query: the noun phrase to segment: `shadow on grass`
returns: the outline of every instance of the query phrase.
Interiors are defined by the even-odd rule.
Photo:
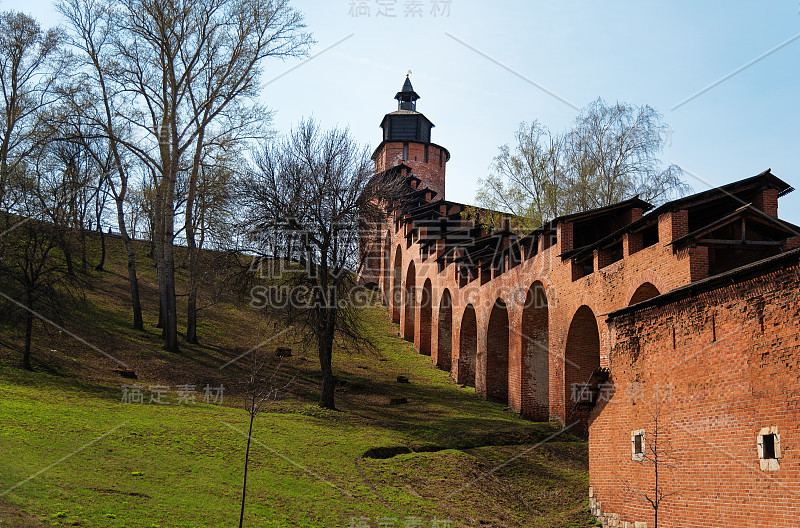
[[[52,367],[42,366],[37,365],[34,371],[28,371],[5,364],[0,364],[0,379],[14,385],[30,388],[45,389],[56,389],[65,393],[79,393],[102,399],[120,401],[120,388],[80,379],[70,374],[65,374]]]

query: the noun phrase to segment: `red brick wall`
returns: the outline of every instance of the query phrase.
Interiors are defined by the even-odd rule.
[[[420,188],[426,187],[438,193],[435,199],[443,199],[445,195],[446,150],[434,144],[427,144],[415,142],[386,142],[374,156],[376,172],[380,172],[397,165],[403,163],[412,168],[412,174],[422,180]],[[404,157],[404,145],[408,145],[408,157]],[[427,163],[425,159],[425,151],[427,147],[428,153]]]
[[[404,227],[396,233],[392,222],[391,259],[384,283],[393,285],[396,275],[402,279],[398,291],[406,291],[405,282],[410,264],[414,263],[415,289],[430,279],[433,304],[431,316],[431,344],[439,344],[439,304],[444,290],[448,289],[452,296],[451,375],[460,382],[467,378],[458,373],[468,367],[459,364],[461,320],[466,306],[471,303],[475,309],[477,340],[467,339],[465,343],[475,342],[479,359],[477,372],[471,372],[465,376],[473,380],[479,392],[486,395],[486,370],[487,336],[490,314],[498,298],[506,304],[509,323],[508,404],[516,411],[535,414],[538,418],[566,421],[571,393],[566,384],[564,358],[568,330],[575,313],[582,304],[588,306],[596,316],[600,343],[600,365],[607,366],[609,335],[607,325],[600,315],[626,306],[637,287],[646,282],[653,283],[660,291],[664,292],[689,283],[693,275],[692,266],[703,268],[695,261],[696,255],[688,250],[674,254],[663,240],[583,277],[573,281],[571,260],[561,260],[562,242],[546,248],[542,240],[538,241],[540,250],[512,269],[498,275],[482,285],[480,279],[471,280],[461,288],[455,264],[451,262],[440,271],[434,251],[423,260],[416,242],[407,248]],[[543,285],[548,305],[545,322],[549,346],[547,376],[549,383],[547,410],[534,411],[536,398],[532,392],[545,375],[531,376],[530,358],[523,360],[523,343],[529,342],[531,330],[523,327],[523,312],[528,291],[537,280]],[[414,327],[414,333],[407,338],[419,348],[422,343],[420,297],[418,293],[414,306],[393,305],[393,313],[399,317],[403,334],[406,328]],[[432,360],[441,364],[440,353],[431,346]],[[570,240],[562,227],[563,239]],[[541,391],[537,401],[545,401]],[[526,401],[531,408],[523,410]]]
[[[670,242],[689,234],[688,217],[688,213],[685,209],[679,211],[663,213],[659,217],[658,225],[659,235],[659,240]]]
[[[643,239],[642,234],[638,233],[627,233],[623,235],[623,254],[625,258],[639,251],[643,248]]]
[[[679,472],[662,472],[660,480],[665,489],[682,491],[662,506],[662,519],[681,519],[661,526],[796,526],[800,519],[796,502],[789,502],[785,486],[799,487],[797,445],[800,404],[798,393],[798,269],[722,289],[658,310],[651,309],[610,324],[604,315],[651,296],[656,290],[662,294],[708,277],[709,254],[703,246],[674,251],[669,243],[689,233],[688,212],[680,210],[659,215],[657,227],[658,241],[645,248],[642,233],[624,235],[622,259],[612,263],[610,253],[596,251],[593,271],[584,277],[573,261],[559,256],[575,242],[574,224],[559,223],[556,237],[541,235],[525,252],[523,261],[510,269],[477,274],[465,281],[451,258],[443,266],[436,262],[445,246],[422,256],[418,244],[406,242],[411,225],[393,220],[383,227],[391,233],[381,241],[383,249],[379,284],[405,337],[460,383],[476,386],[477,393],[504,402],[525,416],[540,420],[579,421],[578,431],[589,426],[592,499],[595,510],[606,514],[606,526],[625,526],[624,522],[654,522],[649,506],[621,487],[621,477],[634,489],[646,489],[653,469],[630,460],[631,430],[653,430],[656,406],[664,445],[687,452]],[[403,143],[386,143],[375,157],[377,171],[404,161],[427,186],[444,195],[444,153],[431,144],[426,165],[422,144],[409,143],[409,159],[403,160]],[[768,476],[753,471],[757,430],[767,426],[779,427],[785,456],[780,471]],[[598,366],[610,368],[616,393],[601,392],[601,401],[593,412],[574,403],[572,385],[585,383]],[[777,216],[777,198],[765,193],[758,206]],[[625,219],[634,222],[642,211],[632,210]],[[721,521],[709,514],[719,507]],[[531,302],[534,285],[540,302]],[[754,517],[763,508],[770,518]],[[800,236],[784,249],[800,244]],[[447,290],[451,303],[441,302]]]
[[[631,461],[631,431],[645,428],[651,441],[658,417],[661,440],[660,480],[662,493],[675,493],[658,508],[661,526],[699,527],[742,526],[796,527],[800,521],[800,405],[800,267],[795,266],[711,291],[668,305],[620,316],[613,321],[611,331],[617,337],[609,358],[614,394],[593,412],[590,430],[590,472],[592,503],[605,517],[606,524],[641,521],[653,527],[654,513],[646,502],[628,489],[653,493],[654,464]],[[777,427],[782,457],[779,471],[763,471],[757,458],[757,436],[762,427]]]
[[[380,274],[385,297],[389,298],[394,319],[401,323],[401,333],[425,353],[430,349],[431,359],[460,382],[466,380],[485,396],[499,384],[507,385],[507,404],[517,412],[542,420],[551,419],[567,422],[573,409],[571,382],[586,382],[594,365],[609,367],[609,353],[613,337],[603,315],[627,306],[640,286],[650,282],[661,294],[708,277],[708,253],[705,247],[687,248],[675,253],[669,242],[688,233],[688,213],[683,210],[661,214],[658,223],[658,242],[644,248],[641,234],[628,235],[623,243],[625,257],[610,264],[607,255],[596,254],[596,270],[574,280],[573,261],[558,256],[572,245],[574,225],[567,223],[557,225],[558,239],[554,246],[542,235],[533,243],[539,248],[535,256],[528,250],[522,263],[505,271],[462,282],[453,260],[442,266],[435,261],[444,247],[440,245],[423,258],[417,243],[408,244],[405,235],[411,229],[407,223],[392,220],[385,228],[390,231],[389,262],[381,261],[387,271]],[[585,306],[594,314],[599,340],[599,359],[593,358],[591,364],[565,364],[569,329],[580,306]],[[491,311],[498,302],[505,304],[508,321],[508,356],[497,359],[508,368],[505,377],[488,371],[496,353],[489,360],[489,345],[496,341],[488,334]],[[535,325],[525,309],[528,292],[535,282],[541,282],[548,308],[540,311]],[[439,330],[440,321],[448,320],[447,314],[440,314],[442,295],[446,289],[451,294],[450,332]],[[469,320],[469,335],[461,339],[462,321],[467,304],[474,308],[474,324]],[[545,358],[531,354],[531,342],[540,342],[544,334],[549,349]],[[430,313],[421,309],[422,286],[430,281]],[[414,296],[407,294],[408,268],[414,263]],[[386,143],[382,153],[402,151],[402,143]],[[411,306],[402,302],[406,295],[413,299]],[[429,163],[437,164],[430,148]],[[630,220],[638,219],[639,213],[630,212]],[[462,353],[462,345],[469,348]]]
[[[775,189],[766,189],[761,194],[753,203],[753,205],[768,214],[774,217],[778,217],[778,191]]]

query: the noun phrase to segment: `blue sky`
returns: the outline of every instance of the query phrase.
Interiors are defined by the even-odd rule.
[[[746,1],[585,1],[365,0],[295,0],[316,40],[312,60],[271,82],[302,61],[272,62],[265,69],[263,99],[275,112],[273,127],[285,133],[303,117],[315,117],[326,126],[348,126],[357,139],[374,147],[380,142],[379,122],[384,114],[395,109],[394,97],[409,69],[415,89],[422,97],[417,107],[435,123],[432,140],[448,148],[453,156],[447,170],[447,199],[472,203],[479,178],[485,177],[499,145],[510,142],[520,122],[537,119],[556,131],[568,127],[577,113],[568,103],[581,107],[597,98],[655,107],[672,129],[671,143],[661,157],[686,169],[686,180],[698,191],[753,175],[767,169],[800,189],[800,4],[798,0]],[[48,26],[60,22],[49,1],[29,0],[22,5],[5,0],[0,9],[23,9]],[[800,225],[800,190],[780,200],[780,217]],[[675,105],[761,57],[754,63],[676,109]],[[394,7],[394,17],[377,13]],[[368,6],[367,12],[350,11],[357,6]],[[421,16],[409,16],[420,6]],[[431,12],[438,3],[438,17]]]

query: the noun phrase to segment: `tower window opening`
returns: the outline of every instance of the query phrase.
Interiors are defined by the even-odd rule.
[[[781,438],[776,426],[769,426],[761,429],[757,437],[757,452],[761,471],[780,471],[780,461],[782,457],[781,446]]]
[[[763,450],[763,459],[768,460],[772,459],[776,459],[775,446],[775,434],[767,434],[762,436]]]
[[[642,462],[645,458],[645,429],[631,431],[631,460]]]

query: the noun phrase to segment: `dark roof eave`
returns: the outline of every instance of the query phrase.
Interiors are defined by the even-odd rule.
[[[737,209],[730,214],[688,234],[673,241],[669,244],[676,248],[695,239],[699,236],[727,224],[734,219],[744,216],[750,216],[764,223],[773,225],[781,229],[789,236],[800,236],[800,227],[773,217],[756,208],[751,204],[747,204]]]
[[[411,167],[405,164],[401,163],[383,171],[376,173],[371,177],[374,179],[382,176],[400,172],[400,169],[405,168],[411,171]]]
[[[637,196],[626,200],[605,206],[581,212],[573,213],[567,215],[563,215],[555,218],[548,223],[554,226],[565,221],[574,221],[578,219],[587,219],[602,214],[611,212],[615,210],[631,207],[640,206],[644,212],[648,211],[654,208],[655,206],[641,199]]]
[[[653,209],[640,219],[629,224],[588,246],[570,257],[580,258],[594,249],[607,247],[613,240],[616,244],[625,232],[636,232],[646,225],[657,223],[659,217],[663,212],[674,211],[690,207],[695,202],[703,201],[714,194],[730,194],[734,191],[751,186],[756,186],[760,183],[769,185],[779,191],[779,197],[794,191],[792,187],[775,176],[768,169],[760,174],[735,182],[665,203]]]
[[[771,173],[771,169],[767,169],[761,173],[732,183],[710,189],[671,201],[663,204],[650,212],[647,216],[667,211],[675,211],[683,209],[705,202],[707,198],[716,194],[722,194],[733,195],[734,192],[751,187],[756,187],[760,185],[775,189],[779,191],[779,196],[783,196],[794,190],[790,185]]]
[[[458,203],[449,201],[445,199],[434,201],[420,206],[407,212],[407,215],[412,218],[416,215],[421,214],[425,214],[431,211],[436,211],[439,207],[444,206],[447,208],[454,207],[463,207],[463,205]],[[438,213],[442,216],[451,216],[460,215],[460,211],[459,213],[453,213],[449,214],[443,213]]]

